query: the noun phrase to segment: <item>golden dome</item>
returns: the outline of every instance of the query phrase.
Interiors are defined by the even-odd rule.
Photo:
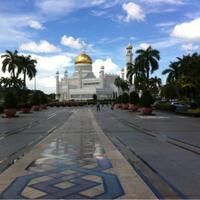
[[[83,53],[81,54],[78,56],[77,56],[75,60],[75,64],[92,64],[92,60],[87,54]]]
[[[130,44],[128,44],[127,49],[132,49],[134,47]]]

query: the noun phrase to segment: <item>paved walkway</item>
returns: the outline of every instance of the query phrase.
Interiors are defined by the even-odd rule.
[[[7,198],[11,199],[16,198],[25,198],[32,199],[39,198],[64,199],[62,198],[79,199],[86,199],[90,198],[95,199],[113,199],[117,198],[124,199],[149,199],[156,198],[154,195],[135,172],[125,159],[105,135],[97,123],[91,111],[87,108],[83,108],[74,112],[64,125],[55,131],[40,143],[34,147],[31,151],[0,175],[0,198]]]

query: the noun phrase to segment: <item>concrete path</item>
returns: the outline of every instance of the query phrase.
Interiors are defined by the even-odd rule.
[[[15,118],[0,118],[0,173],[11,163],[21,155],[22,155],[26,152],[42,139],[46,137],[49,134],[56,128],[63,124],[73,111],[72,109],[68,108],[49,108],[49,109],[31,113],[29,114],[24,114],[18,113],[19,117]]]
[[[63,126],[60,127],[40,143],[38,144],[28,153],[0,175],[0,198],[13,199],[19,199],[24,198],[33,199],[37,198],[52,199],[63,199],[67,198],[72,199],[97,199],[142,199],[155,199],[156,197],[133,169],[122,155],[113,145],[104,133],[96,121],[94,116],[90,110],[86,108],[81,108],[73,113]]]
[[[93,111],[96,116],[98,122],[104,132],[112,141],[138,172],[145,181],[156,194],[160,198],[183,198],[200,199],[200,147],[199,149],[200,141],[200,128],[199,119],[195,118],[190,118],[167,113],[155,112],[155,116],[143,116],[139,113],[132,113],[128,111],[118,110],[111,111],[110,109],[104,108],[99,112],[97,113],[94,108]]]

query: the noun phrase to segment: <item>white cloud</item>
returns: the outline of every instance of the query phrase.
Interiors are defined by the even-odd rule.
[[[200,40],[200,18],[196,18],[198,19],[195,19],[189,22],[185,22],[181,24],[176,25],[173,30],[171,34],[171,36],[172,36],[185,40]]]
[[[168,27],[176,25],[175,24],[175,22],[162,22],[164,23],[159,23],[154,26],[158,27],[162,27],[161,28],[165,27],[169,28]]]
[[[68,36],[64,35],[61,39],[61,44],[68,47],[76,49],[83,49],[87,47],[87,45],[83,40],[82,42],[79,38],[75,39],[74,37],[70,36]]]
[[[127,22],[134,21],[143,21],[145,18],[145,14],[141,7],[140,5],[139,7],[139,5],[132,2],[126,3],[128,4],[124,3],[122,6],[124,11],[126,12],[127,16],[122,18],[124,19],[123,20]]]
[[[142,43],[139,45],[139,49],[141,49],[145,50],[150,46],[152,45],[148,43]]]
[[[7,46],[5,47],[11,46],[12,49],[14,45],[18,45],[22,42],[26,41],[30,38],[32,34],[26,30],[23,29],[28,26],[27,22],[31,20],[32,17],[31,16],[19,15],[12,15],[0,13],[0,31],[1,29],[0,40],[1,46]]]
[[[32,21],[29,21],[29,26],[34,29],[39,30],[40,30],[44,29],[43,25],[39,22],[34,20],[30,20]]]
[[[118,66],[114,63],[113,62],[111,58],[106,58],[108,59],[104,60],[99,59],[95,60],[95,61],[92,66],[93,66],[93,71],[95,75],[95,76],[99,77],[99,72],[101,67],[104,66],[105,73],[114,73],[114,74],[119,72],[120,70],[119,66]]]
[[[69,68],[72,64],[72,57],[74,57],[74,55],[68,54],[64,55],[46,56],[41,56],[33,54],[31,54],[32,58],[37,60],[37,64],[36,66],[37,72],[36,81],[37,85],[37,89],[41,90],[47,93],[51,93],[55,92],[55,75],[56,71],[59,71],[61,75],[68,66]],[[34,79],[32,80],[28,80],[27,78],[27,82],[28,88],[33,89],[34,89]],[[8,73],[2,73],[1,69],[0,72],[0,78],[1,76],[5,77],[9,77],[11,75]],[[0,56],[0,70],[2,66],[2,60],[1,55],[4,53],[1,53]],[[24,54],[22,55],[26,55],[28,54]]]
[[[188,0],[140,0],[143,2],[157,4],[163,3],[170,4],[182,4]]]
[[[41,90],[47,93],[51,93],[55,92],[55,75],[56,71],[59,71],[61,75],[63,75],[62,74],[66,68],[72,65],[72,57],[69,57],[66,53],[66,55],[44,56],[40,56],[33,54],[31,54],[32,58],[36,59],[37,61],[37,68],[36,66],[37,72],[36,81],[37,85],[37,89]],[[27,84],[30,89],[34,89],[34,80],[28,81],[27,80]]]
[[[107,0],[109,1],[103,0],[72,0],[74,1],[66,0],[36,0],[36,3],[37,7],[42,11],[40,12],[47,14],[45,15],[58,16],[65,15],[76,10],[85,8],[94,7],[101,5],[105,5],[110,2],[112,2],[112,0]]]
[[[198,45],[194,45],[191,43],[187,43],[189,44],[184,44],[181,46],[184,51],[193,51],[199,49],[199,46]]]
[[[20,45],[19,50],[23,51],[27,51],[37,53],[50,53],[59,52],[62,50],[52,44],[49,43],[49,42],[45,40],[41,40],[38,44],[35,42],[30,42],[24,43]]]

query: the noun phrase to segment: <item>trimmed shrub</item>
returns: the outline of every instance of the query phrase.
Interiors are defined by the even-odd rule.
[[[40,95],[40,103],[43,104],[47,104],[48,103],[48,99],[46,94],[42,93]]]
[[[32,106],[33,105],[39,105],[40,103],[40,96],[38,92],[34,92],[31,96],[30,101]]]
[[[152,102],[153,104],[153,99],[151,93],[148,91],[144,91],[141,97],[140,102],[142,106],[147,107],[151,107]]]
[[[4,107],[5,109],[10,108],[17,108],[17,102],[18,104],[17,99],[17,97],[14,91],[10,91],[6,92],[4,99]]]
[[[129,98],[129,102],[132,104],[138,104],[139,102],[139,96],[137,92],[133,91],[132,93],[131,91]]]
[[[122,103],[127,104],[129,101],[129,97],[128,93],[123,93],[122,96]]]
[[[175,106],[168,103],[160,103],[156,105],[155,108],[159,110],[170,111],[175,111]]]

